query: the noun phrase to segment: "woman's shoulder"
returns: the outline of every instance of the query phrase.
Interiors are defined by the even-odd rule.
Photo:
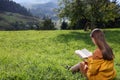
[[[93,52],[93,59],[102,59],[103,57],[101,50],[98,48]]]

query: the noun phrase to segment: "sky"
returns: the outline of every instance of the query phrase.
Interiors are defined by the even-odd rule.
[[[12,0],[18,3],[27,3],[25,2],[34,3],[46,3],[50,1],[55,1],[53,0]]]
[[[56,1],[54,0],[12,0],[18,3],[29,3],[27,2],[32,3],[46,3],[50,1]],[[120,0],[116,0],[119,2],[120,4]]]

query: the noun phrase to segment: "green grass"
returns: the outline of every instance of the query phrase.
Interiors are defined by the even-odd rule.
[[[67,71],[67,66],[71,66],[81,61],[81,60],[78,56],[74,54],[74,51],[77,49],[87,48],[88,50],[92,51],[96,48],[95,47],[91,40],[89,36],[90,32],[85,32],[80,30],[62,31],[58,30],[56,31],[1,31],[0,34],[0,80],[85,80],[80,73],[75,74],[73,75],[68,69]],[[117,71],[117,76],[116,80],[120,80],[120,55],[120,45],[119,47],[120,41],[120,29],[108,29],[110,30],[105,30],[105,32],[106,38],[108,42],[113,49],[114,53],[116,57],[115,60],[115,67]]]

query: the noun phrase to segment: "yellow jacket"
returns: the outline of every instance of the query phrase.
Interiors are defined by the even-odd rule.
[[[88,80],[113,80],[115,78],[116,74],[116,72],[114,68],[114,60],[109,61],[107,60],[102,59],[102,55],[99,49],[96,49],[92,57],[88,58],[88,69],[86,75],[87,73],[87,76]]]

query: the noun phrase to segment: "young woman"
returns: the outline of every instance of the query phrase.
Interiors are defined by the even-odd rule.
[[[89,80],[113,80],[115,78],[116,74],[116,72],[114,68],[114,55],[111,48],[110,47],[107,43],[105,39],[104,34],[100,29],[95,29],[91,32],[90,36],[93,42],[97,47],[97,49],[93,52],[93,56],[88,57],[88,59],[87,60],[77,64],[69,69],[74,73],[79,71]]]

